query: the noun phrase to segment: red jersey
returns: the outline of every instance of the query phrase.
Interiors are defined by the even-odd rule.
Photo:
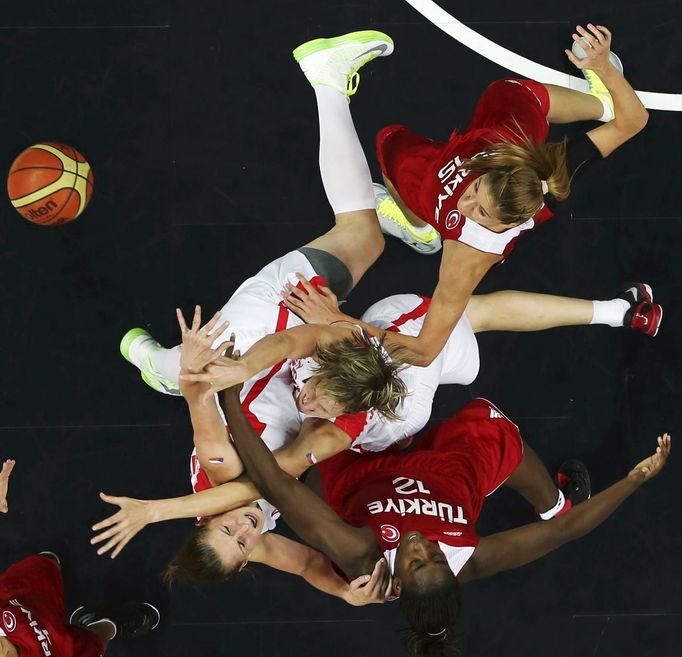
[[[357,456],[347,451],[319,465],[326,500],[346,522],[355,526],[370,526],[393,571],[396,550],[405,534],[414,529],[437,544],[446,556],[453,572],[457,575],[480,541],[475,526],[485,498],[502,484],[522,460],[523,446],[518,427],[491,403],[482,399],[475,399],[454,416],[427,433],[410,454],[391,453]]]
[[[492,83],[480,99],[466,133],[454,131],[447,142],[440,142],[420,137],[403,125],[389,125],[377,134],[377,152],[382,171],[393,184],[405,203],[415,214],[435,228],[444,240],[457,240],[482,251],[507,256],[511,251],[519,235],[551,217],[552,213],[545,205],[534,217],[519,225],[500,232],[495,232],[462,215],[457,209],[457,203],[468,186],[477,179],[478,174],[469,172],[461,166],[463,161],[473,157],[485,157],[492,143],[504,138],[520,144],[526,137],[538,142],[545,142],[548,132],[549,95],[544,85],[528,80],[504,79]]]
[[[42,556],[32,556],[12,566],[0,575],[0,636],[5,636],[18,650],[21,657],[101,657],[104,652],[103,642],[96,634],[84,628],[63,624],[65,615],[62,578],[59,566],[49,558]]]

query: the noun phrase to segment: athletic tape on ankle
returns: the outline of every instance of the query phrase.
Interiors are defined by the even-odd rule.
[[[539,513],[539,517],[543,520],[547,520],[551,519],[557,515],[563,508],[565,504],[565,497],[562,491],[558,489],[558,499],[556,505],[545,512]]]

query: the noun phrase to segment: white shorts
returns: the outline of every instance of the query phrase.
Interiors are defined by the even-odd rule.
[[[297,271],[312,280],[317,274],[306,257],[298,251],[293,251],[269,264],[254,276],[246,280],[235,292],[221,310],[221,321],[229,321],[230,325],[225,333],[214,341],[215,346],[228,339],[231,332],[235,332],[235,348],[244,353],[264,336],[304,324],[301,320],[281,304],[280,292],[288,282],[295,286],[298,282]],[[245,382],[241,394],[242,405],[252,425],[273,452],[280,448],[298,435],[302,420],[296,407],[291,380],[289,361],[284,361],[274,367],[264,370]]]

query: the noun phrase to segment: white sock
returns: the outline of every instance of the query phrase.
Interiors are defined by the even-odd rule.
[[[424,225],[426,226],[416,226],[412,225],[411,228],[412,231],[419,234],[426,235],[433,231],[434,230],[432,226],[428,224]]]
[[[597,121],[606,122],[613,120],[615,116],[614,112],[609,104],[605,101],[598,97],[597,97],[602,104],[604,111],[602,115]]]
[[[150,352],[149,356],[153,369],[161,376],[177,384],[179,383],[180,363],[180,347],[179,345],[169,349],[162,349]]]
[[[601,301],[593,300],[593,317],[590,324],[604,324],[613,327],[618,327],[623,326],[623,322],[625,314],[630,308],[630,304],[624,299],[616,298],[616,299]]]
[[[371,177],[366,158],[356,133],[346,96],[330,87],[318,85],[314,87],[318,108],[320,138],[319,161],[320,171],[327,198],[335,214],[374,208],[375,203]]]
[[[558,499],[556,504],[545,512],[539,513],[539,517],[543,520],[548,520],[554,517],[564,508],[565,504],[565,497],[562,491],[558,489]]]

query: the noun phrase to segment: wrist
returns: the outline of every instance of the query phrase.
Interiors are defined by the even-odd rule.
[[[174,503],[175,499],[169,499],[149,500],[144,502],[147,506],[147,511],[149,523],[154,523],[181,518],[183,516],[177,513],[177,509]]]

